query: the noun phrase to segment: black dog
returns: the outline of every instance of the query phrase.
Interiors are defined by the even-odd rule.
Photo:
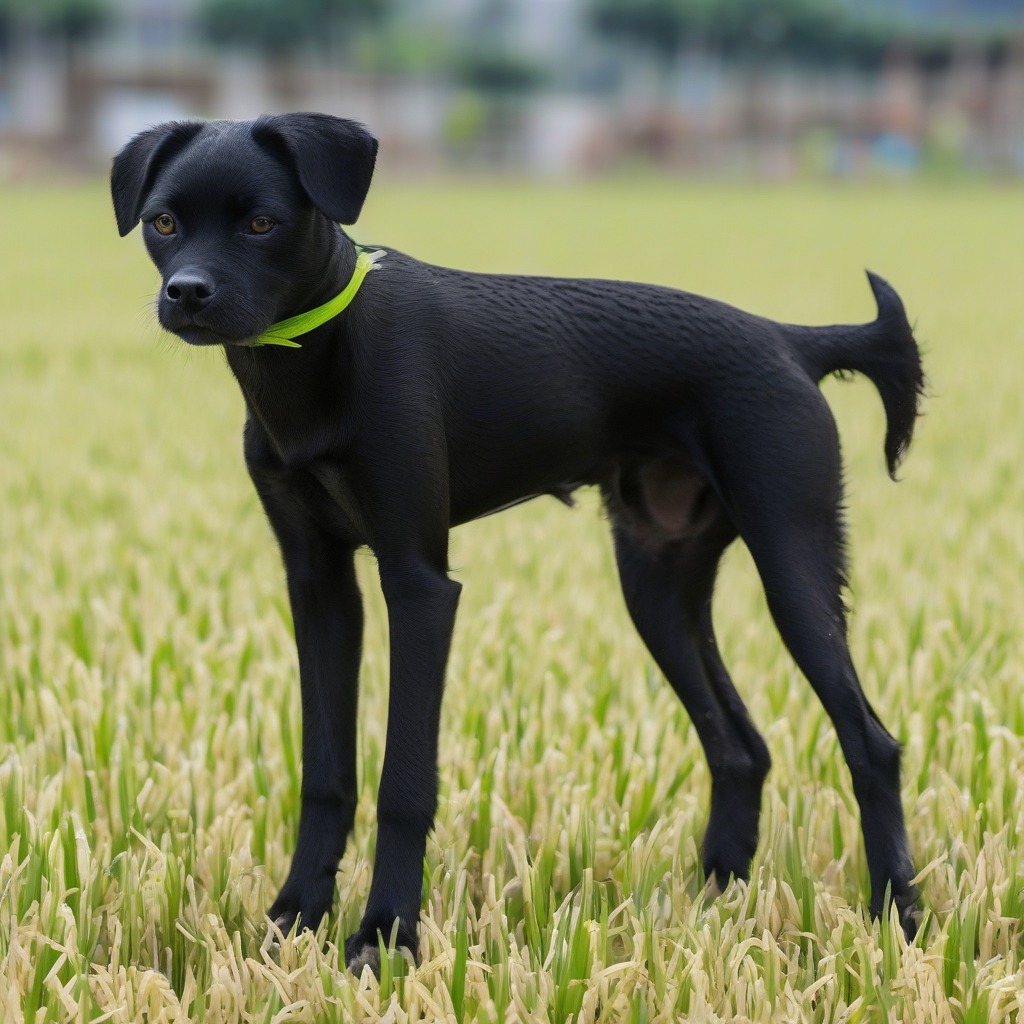
[[[583,484],[600,486],[611,519],[623,592],[635,625],[699,731],[713,777],[710,815],[702,851],[706,876],[747,878],[757,842],[761,790],[771,760],[718,654],[711,618],[711,593],[722,551],[739,535],[753,554],[780,634],[835,724],[859,803],[876,915],[888,886],[909,934],[916,900],[900,795],[900,750],[861,692],[846,642],[841,464],[836,425],[816,383],[834,370],[862,371],[877,385],[887,414],[886,458],[892,474],[911,440],[923,378],[918,350],[897,293],[870,274],[879,317],[867,325],[811,327],[778,324],[689,293],[635,283],[465,273],[386,252],[346,310],[300,339],[301,349],[254,347],[253,340],[277,321],[317,307],[341,292],[354,273],[357,249],[339,225],[355,222],[370,184],[378,144],[362,125],[324,115],[292,114],[246,122],[172,123],[149,130],[130,141],[113,162],[112,196],[122,236],[141,219],[148,251],[164,277],[157,308],[162,325],[194,345],[222,345],[247,402],[244,457],[283,554],[298,646],[303,712],[303,803],[291,873],[269,913],[286,931],[296,919],[314,928],[329,909],[356,802],[356,710],[363,618],[352,553],[365,544],[376,554],[390,621],[391,667],[387,748],[379,786],[375,874],[361,927],[345,946],[349,965],[376,961],[378,930],[387,938],[397,918],[399,941],[416,953],[423,857],[436,806],[438,725],[449,645],[461,587],[447,576],[450,527],[541,494],[568,497]]]

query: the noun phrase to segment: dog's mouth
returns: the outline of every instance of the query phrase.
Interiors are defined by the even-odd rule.
[[[174,334],[190,345],[201,347],[207,347],[219,345],[250,346],[255,344],[255,340],[263,328],[245,323],[226,325],[219,322],[215,327],[204,321],[202,314],[190,315],[176,311],[172,313],[161,309],[159,313],[159,319],[164,329]]]
[[[183,325],[168,329],[188,344],[202,347],[226,344],[238,344],[238,341],[212,329],[198,325],[187,326]]]

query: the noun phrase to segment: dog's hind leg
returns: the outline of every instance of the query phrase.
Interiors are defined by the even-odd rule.
[[[841,465],[837,429],[827,404],[815,386],[778,394],[778,400],[758,424],[748,424],[743,436],[722,432],[718,438],[720,468],[731,511],[759,571],[770,611],[783,640],[832,720],[849,769],[858,802],[872,889],[870,909],[875,916],[883,910],[886,888],[890,888],[908,937],[915,931],[916,892],[900,794],[900,746],[881,723],[863,693],[848,649],[845,611],[841,595],[844,578]]]
[[[712,776],[711,810],[701,852],[705,875],[724,889],[731,875],[746,879],[757,844],[762,785],[770,767],[770,756],[720,658],[713,628],[711,609],[712,593],[720,557],[737,533],[717,498],[691,463],[659,462],[643,466],[605,495],[614,520],[613,536],[624,597],[631,617],[648,649],[689,713],[703,746]]]
[[[854,792],[860,806],[862,830],[872,887],[870,908],[873,915],[880,914],[889,885],[908,938],[917,930],[912,918],[917,896],[911,883],[914,872],[910,857],[900,793],[900,746],[881,723],[863,693],[847,646],[845,617],[835,573],[834,553],[827,541],[790,524],[779,524],[763,539],[755,540],[751,547],[777,627],[792,656],[813,687],[834,724],[852,779]]]

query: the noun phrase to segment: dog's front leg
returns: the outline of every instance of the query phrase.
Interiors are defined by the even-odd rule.
[[[426,837],[433,824],[437,798],[437,753],[439,720],[447,659],[461,585],[449,579],[445,569],[422,558],[405,556],[398,558],[380,557],[380,578],[388,609],[391,658],[390,693],[386,748],[378,794],[375,866],[369,897],[360,929],[346,943],[347,966],[358,974],[364,964],[379,969],[378,931],[387,943],[394,925],[398,920],[398,945],[407,947],[415,957],[418,951],[417,927],[419,918]]]
[[[363,623],[363,608],[354,568],[354,546],[326,531],[306,510],[297,492],[278,481],[270,481],[253,471],[253,479],[278,540],[285,565],[299,659],[302,708],[302,800],[297,843],[288,877],[267,915],[287,934],[298,916],[301,925],[315,930],[333,903],[336,873],[353,823],[357,799],[356,754],[357,697]]]

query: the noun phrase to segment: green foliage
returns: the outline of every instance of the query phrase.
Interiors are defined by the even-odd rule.
[[[932,395],[898,487],[883,470],[883,411],[869,383],[824,382],[843,439],[852,541],[851,648],[871,703],[904,746],[903,797],[925,911],[922,933],[909,949],[892,918],[873,923],[857,806],[832,726],[777,638],[750,558],[739,543],[727,555],[714,602],[721,650],[772,754],[752,882],[707,896],[698,860],[711,782],[695,731],[629,624],[596,494],[584,492],[574,512],[547,498],[453,531],[450,560],[464,587],[442,715],[439,814],[424,857],[420,965],[412,966],[384,933],[381,980],[348,976],[338,952],[364,907],[375,847],[374,797],[386,740],[388,625],[371,558],[358,559],[367,612],[359,714],[359,797],[355,830],[339,874],[335,912],[320,933],[272,942],[263,915],[288,869],[299,811],[301,714],[295,651],[281,563],[240,458],[243,403],[218,354],[162,344],[146,308],[157,283],[138,236],[117,239],[105,185],[0,189],[0,246],[11,258],[0,276],[0,908],[0,1004],[3,1020],[291,1021],[413,1020],[504,1021],[1014,1021],[1024,968],[1024,604],[1019,600],[1022,557],[1024,313],[1017,256],[1024,227],[1022,188],[742,186],[625,181],[572,187],[461,182],[375,186],[356,236],[442,264],[486,270],[640,279],[689,288],[789,322],[856,322],[874,314],[862,267],[880,270],[900,289],[926,348]]]
[[[705,33],[716,6],[716,0],[592,0],[590,14],[592,24],[599,33],[614,38],[623,38],[669,56],[673,55],[689,41],[699,39]]]
[[[0,0],[0,42],[12,32],[19,21],[46,33],[60,37],[72,42],[82,42],[94,36],[112,20],[114,13],[110,0]]]
[[[479,47],[465,53],[457,63],[458,77],[463,84],[482,93],[501,94],[518,94],[530,92],[542,84],[546,76],[543,68],[530,58],[499,48]]]
[[[358,39],[355,55],[356,62],[361,69],[375,73],[390,75],[427,75],[450,65],[450,43],[441,31],[414,30],[396,21],[381,25],[378,31],[362,33]]]
[[[200,20],[206,36],[216,45],[249,47],[271,53],[279,53],[305,46],[327,48],[336,43],[357,24],[379,22],[390,10],[390,0],[201,0]]]
[[[862,4],[854,5],[844,0],[591,0],[590,19],[596,31],[610,38],[629,40],[669,59],[687,45],[700,45],[734,59],[784,58],[804,63],[850,63],[869,66],[879,64],[889,46],[896,42],[913,43],[926,34],[898,14]]]

